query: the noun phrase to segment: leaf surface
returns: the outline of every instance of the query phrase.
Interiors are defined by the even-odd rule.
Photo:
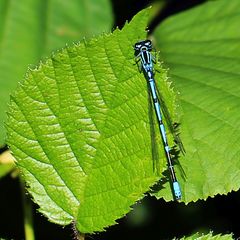
[[[180,101],[183,113],[181,121],[181,137],[186,150],[186,157],[181,157],[180,161],[186,175],[186,179],[180,179],[185,202],[195,201],[219,194],[226,194],[233,190],[238,190],[240,185],[240,149],[239,145],[240,135],[240,113],[239,109],[240,103],[240,33],[239,29],[240,15],[240,2],[236,0],[231,1],[225,0],[210,1],[198,7],[172,17],[168,19],[160,25],[154,34],[163,60],[169,68],[170,77],[175,87],[180,93]],[[170,199],[171,195],[166,191],[161,191],[160,195]]]
[[[149,109],[147,86],[145,78],[139,71],[134,58],[133,44],[146,36],[145,30],[149,15],[149,10],[144,10],[121,30],[115,30],[113,34],[106,35],[64,48],[34,70],[29,71],[24,82],[12,97],[8,114],[8,143],[29,186],[29,190],[33,197],[40,207],[40,211],[52,221],[64,225],[76,220],[78,229],[84,233],[90,233],[102,230],[112,224],[130,210],[130,206],[143,197],[145,192],[160,178],[159,174],[166,164],[162,145],[159,133],[155,143],[151,137],[150,124]],[[174,99],[174,94],[167,81],[167,72],[158,64],[159,71],[155,73],[160,82],[163,95],[168,96],[166,102],[169,106],[172,115],[175,108]],[[157,160],[159,169],[154,169],[152,145],[154,143],[156,151],[160,150]]]

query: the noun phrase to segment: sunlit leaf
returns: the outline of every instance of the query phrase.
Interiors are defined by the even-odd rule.
[[[160,178],[159,174],[166,164],[164,153],[159,133],[155,143],[151,137],[147,85],[144,75],[140,73],[134,59],[133,43],[146,37],[145,29],[148,21],[149,9],[140,13],[128,24],[121,31],[117,29],[113,34],[105,35],[74,45],[65,48],[55,54],[44,63],[40,64],[37,69],[29,71],[25,80],[12,97],[8,114],[8,143],[27,182],[31,194],[40,207],[40,211],[52,221],[59,224],[65,225],[75,221],[79,230],[85,233],[100,231],[112,224],[130,210],[131,205],[143,197],[145,192]],[[167,72],[158,64],[156,74],[163,95],[167,97],[166,102],[172,115],[175,108],[174,104],[175,96],[167,81]],[[160,169],[154,170],[152,144],[156,144],[155,150],[159,150],[158,160]]]

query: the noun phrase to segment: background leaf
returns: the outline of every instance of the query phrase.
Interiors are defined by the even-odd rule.
[[[78,40],[84,37],[88,37],[98,33],[110,30],[112,25],[111,7],[108,0],[93,0],[83,1],[73,0],[68,2],[57,0],[45,1],[37,0],[33,1],[29,0],[24,0],[20,3],[16,1],[1,0],[0,3],[0,90],[0,147],[4,144],[5,131],[3,125],[5,118],[6,106],[9,99],[9,93],[16,88],[17,84],[23,77],[29,64],[36,64],[40,58],[47,56],[54,50],[64,46],[66,43]]]
[[[239,29],[240,15],[240,2],[236,0],[229,1],[225,0],[210,1],[189,11],[179,14],[168,19],[160,25],[154,34],[163,59],[169,69],[170,76],[180,93],[180,99],[183,112],[181,123],[181,136],[187,152],[185,157],[179,160],[186,173],[186,180],[181,180],[184,196],[184,201],[188,202],[206,198],[218,194],[225,194],[233,190],[238,190],[240,185],[240,155],[239,151],[240,127],[240,113],[239,109],[240,103],[240,33]],[[171,195],[167,190],[159,193],[165,195],[166,199],[170,199]]]
[[[0,164],[0,179],[10,172],[13,168],[15,166],[12,164]]]
[[[133,44],[137,41],[146,37],[145,29],[149,14],[149,10],[144,10],[135,17],[130,24],[125,26],[122,31],[116,30],[113,34],[101,36],[95,39],[62,49],[35,70],[29,71],[24,82],[11,99],[7,126],[8,132],[8,143],[29,186],[29,191],[40,206],[40,211],[54,222],[65,225],[75,220],[80,231],[86,233],[101,231],[130,210],[130,206],[140,199],[149,188],[160,178],[153,168],[152,140],[150,131],[147,87],[145,78],[139,71],[134,58]],[[159,70],[156,74],[161,84],[162,94],[169,97],[166,101],[172,113],[174,109],[174,94],[167,81],[167,72],[158,64]],[[158,161],[164,161],[159,164],[162,170],[166,163],[162,144],[158,135],[156,146],[161,150]]]
[[[200,240],[231,240],[233,239],[232,234],[227,234],[223,235],[221,234],[213,235],[213,234],[211,231],[210,233],[205,235],[198,233],[195,234],[191,236],[187,237],[184,237],[180,239],[183,240],[197,240],[195,239]]]
[[[10,153],[10,151],[4,151],[4,152],[0,154],[0,179],[10,172],[10,171],[14,169],[15,165],[14,163],[14,159]]]

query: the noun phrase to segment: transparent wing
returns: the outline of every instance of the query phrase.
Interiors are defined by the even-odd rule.
[[[163,98],[160,92],[156,82],[157,89],[157,93],[159,100],[162,112],[166,121],[168,127],[172,135],[173,135],[174,141],[177,145],[182,153],[185,154],[185,150],[182,142],[179,135],[179,123],[173,123],[172,120],[171,116]]]
[[[171,117],[171,116],[167,107],[156,83],[157,90],[156,88],[157,93],[161,108],[161,110],[163,114],[167,124],[170,131],[173,136],[175,144],[176,144],[179,149],[177,150],[175,147],[172,149],[174,153],[173,161],[177,163],[180,168],[182,178],[186,180],[187,177],[186,174],[179,161],[179,156],[178,158],[179,152],[179,151],[180,150],[184,156],[186,152],[183,144],[179,135],[179,123],[173,123]]]
[[[156,125],[156,121],[155,114],[153,109],[153,105],[150,92],[149,86],[147,83],[148,101],[148,111],[150,126],[151,141],[152,149],[153,168],[154,171],[156,171],[157,175],[160,175],[159,169],[160,169],[159,155],[157,142],[156,129],[155,130]]]

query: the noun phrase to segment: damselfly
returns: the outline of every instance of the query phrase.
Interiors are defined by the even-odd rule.
[[[138,41],[134,46],[135,54],[138,63],[140,60],[140,71],[143,71],[144,74],[150,89],[152,99],[157,119],[160,132],[164,147],[165,153],[167,160],[168,167],[172,182],[172,187],[175,199],[180,201],[181,197],[181,191],[179,183],[178,183],[174,169],[172,158],[170,152],[170,147],[169,147],[165,129],[162,119],[162,111],[158,94],[155,81],[154,78],[154,71],[153,64],[155,63],[155,59],[152,55],[151,53],[152,49],[152,42],[149,40]]]

